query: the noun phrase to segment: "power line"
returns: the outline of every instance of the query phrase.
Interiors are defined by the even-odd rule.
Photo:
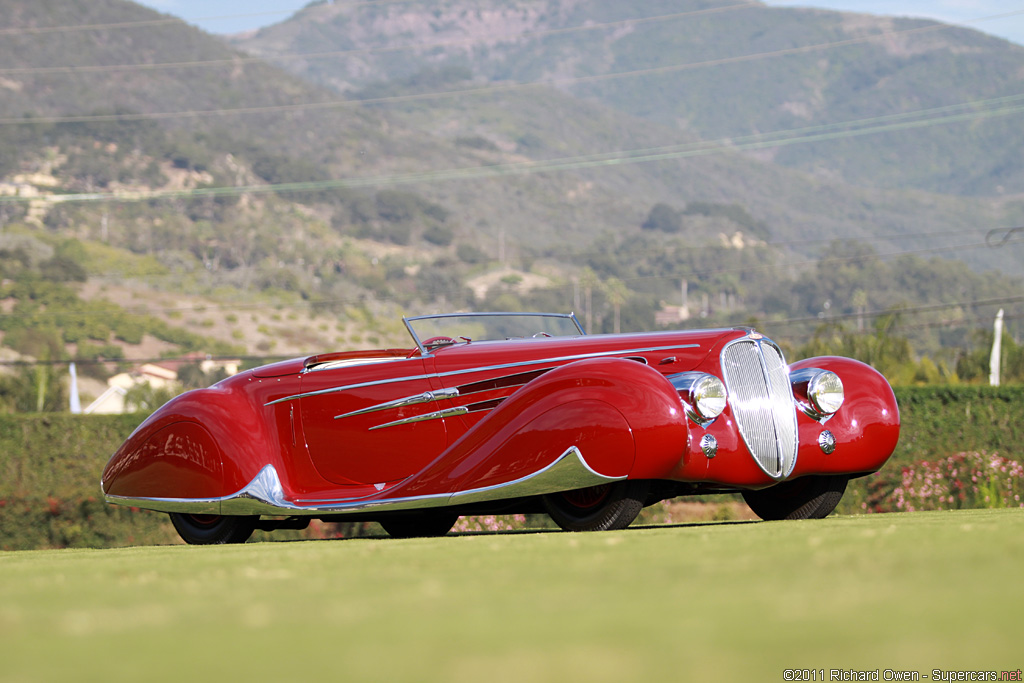
[[[703,277],[736,273],[763,272],[786,270],[808,266],[816,266],[822,263],[837,264],[851,264],[888,258],[965,251],[989,246],[984,242],[940,247],[933,247],[885,253],[875,253],[864,255],[848,257],[829,256],[818,259],[757,266],[746,265],[699,272]],[[679,280],[682,276],[678,274],[640,276],[629,278],[622,278],[623,282],[638,282],[654,280]]]
[[[1022,228],[996,228],[991,230],[979,229],[969,229],[866,236],[853,241],[860,243],[896,242],[970,235],[985,235],[1007,231],[1019,230]],[[169,279],[178,279],[189,275],[178,273],[148,274],[135,274],[130,272],[106,270],[99,276],[106,279],[150,282]],[[598,250],[565,250],[552,246],[540,250],[535,256],[542,259],[579,259],[591,256],[603,256],[609,252]],[[828,237],[774,241],[756,242],[750,246],[773,249],[794,246],[803,246],[841,242],[842,238]],[[644,249],[630,248],[628,254],[638,254],[663,253],[674,248],[673,244],[662,244]],[[697,252],[724,249],[722,244],[687,245],[681,249],[687,252]],[[261,266],[247,265],[230,268],[229,273],[259,272]],[[950,247],[934,247],[928,249],[939,249],[958,250],[965,248],[962,244]],[[981,244],[973,242],[968,244],[968,248],[977,248]],[[914,250],[910,252],[895,252],[891,255],[922,252]],[[1005,243],[1012,244],[1024,239],[1011,239]],[[778,268],[791,268],[793,264],[788,263]],[[998,247],[1006,245],[1001,241]],[[987,244],[990,248],[995,245]],[[832,257],[821,257],[827,259]]]
[[[990,315],[983,318],[978,316],[968,316],[955,320],[941,320],[924,323],[910,324],[901,324],[893,325],[888,329],[895,330],[912,330],[959,327],[985,326],[986,329],[990,329],[994,318]],[[1011,321],[1024,320],[1024,314],[1020,315],[1004,315],[1003,320],[1007,322]]]
[[[964,103],[917,112],[913,112],[883,116],[859,121],[810,127],[755,136],[748,136],[734,140],[723,140],[716,143],[712,142],[690,143],[670,147],[652,148],[622,152],[615,152],[566,158],[558,160],[550,160],[546,162],[526,162],[530,164],[536,164],[555,163],[564,165],[575,163],[587,164],[591,166],[605,165],[601,162],[616,163],[638,163],[643,161],[660,160],[653,158],[645,158],[653,155],[665,158],[673,158],[665,155],[680,155],[674,158],[724,152],[730,149],[756,149],[784,144],[795,144],[799,142],[816,141],[823,139],[833,139],[873,133],[888,130],[896,130],[968,120],[979,117],[990,116],[1003,116],[1019,113],[1023,107],[1005,106],[1021,99],[1024,95],[1017,95],[972,103]],[[975,248],[986,245],[981,242],[950,247],[934,248],[889,254],[874,255],[866,258],[885,257],[907,253],[923,253],[958,250],[969,248]],[[837,127],[850,126],[869,121],[886,124],[881,126],[855,131],[836,131]],[[947,112],[947,116],[922,121],[910,122],[903,120],[911,117],[918,116],[923,112],[941,112]],[[302,189],[279,185],[277,186],[256,186],[262,192],[264,187],[276,192],[280,187],[282,191],[302,191]],[[741,145],[753,145],[748,147],[727,146],[721,149],[699,149],[711,145],[727,145],[731,142],[736,143],[738,139]],[[566,166],[561,168],[557,167],[540,168],[526,172],[547,172],[561,170],[565,170],[570,167]],[[822,137],[810,136],[795,138],[791,136],[795,132],[809,133],[816,130]],[[980,112],[976,110],[978,106],[986,106],[994,103],[1000,107],[988,112]],[[326,305],[340,301],[352,302],[352,300],[325,300],[321,302],[311,302],[303,305]],[[214,189],[225,189],[235,191],[239,190],[253,192],[258,190],[251,188],[210,188]],[[802,264],[796,264],[788,263],[778,267],[790,268],[796,266],[818,262],[806,262]],[[605,75],[609,77],[620,77],[624,75],[632,75],[638,72],[624,72],[620,74]],[[812,319],[804,319],[804,321],[828,322],[837,317],[834,316],[825,321],[816,318]],[[702,62],[690,66],[698,67],[715,63],[713,62]],[[674,66],[657,68],[679,69],[689,65],[678,65]],[[565,83],[569,80],[573,82],[584,82],[578,79],[563,79],[559,83]],[[974,107],[975,111],[959,112],[957,110]],[[247,357],[255,360],[266,358],[279,358],[280,356],[270,357]],[[876,38],[903,32],[890,32],[890,33],[872,37]],[[783,136],[787,134],[792,137],[775,139],[772,136]],[[445,95],[453,93],[429,93],[427,95]],[[244,308],[244,305],[232,304],[232,308]],[[378,101],[392,101],[394,98],[382,98]],[[375,102],[372,100],[357,102],[359,104]],[[774,56],[778,53],[762,53],[767,56]],[[941,307],[957,306],[961,304],[948,304]],[[894,236],[893,239],[900,239],[906,236]],[[1023,11],[998,16],[1024,13]],[[384,4],[382,3],[354,3],[358,4]],[[897,312],[911,311],[915,309],[905,309]],[[857,313],[845,317],[858,317]],[[813,49],[817,46],[809,46],[805,49]],[[1021,297],[1015,297],[1011,301],[1017,301]],[[823,136],[830,131],[831,137]],[[654,277],[676,277],[674,276],[650,276]],[[640,70],[648,74],[651,70]],[[405,182],[421,182],[414,180],[409,180]],[[515,166],[510,164],[505,166],[511,168]],[[180,310],[199,310],[197,309],[176,309]],[[322,189],[317,186],[309,189]],[[526,86],[535,84],[518,84]],[[260,307],[266,304],[255,304]],[[938,28],[947,28],[947,26],[942,26]],[[43,120],[35,118],[37,122]],[[747,59],[743,57],[734,59]],[[730,272],[728,271],[714,271],[718,272]],[[6,122],[0,119],[0,123]],[[372,182],[367,184],[373,186]],[[578,166],[582,168],[588,166]]]
[[[26,26],[0,29],[0,36],[7,35],[37,35],[51,33],[65,33],[77,31],[102,30],[156,26],[171,24],[182,25],[184,21],[178,18],[163,18],[157,19],[82,25],[70,25],[46,27],[36,27]]]
[[[307,60],[376,53],[428,49],[481,43],[477,38],[458,39],[392,46],[378,46],[308,53],[282,53],[257,56],[178,62],[108,65],[63,65],[40,67],[20,67],[0,68],[0,73],[16,74],[94,72],[232,66],[255,62],[273,62],[297,59]],[[556,29],[516,32],[488,38],[494,40],[530,38],[606,29],[652,22],[658,22],[762,6],[762,2],[753,1],[697,10]],[[266,12],[185,19],[177,18],[103,24],[15,29],[0,29],[0,34],[39,33],[75,30],[91,30],[205,21],[283,14],[290,11]],[[867,39],[907,33],[949,29],[1024,14],[1024,9],[1010,12],[985,16],[953,23],[936,22],[932,25],[910,29],[883,32]],[[352,7],[358,7],[415,2],[419,0],[379,0],[375,2],[355,2],[346,4]],[[828,46],[848,44],[844,41],[792,49],[797,50],[813,50]],[[851,39],[855,43],[866,39]]]
[[[183,68],[197,68],[227,66],[235,67],[242,64],[276,62],[294,60],[311,60],[367,54],[431,49],[481,43],[480,38],[469,38],[400,45],[388,45],[308,53],[283,53],[253,56],[235,56],[230,58],[176,62],[108,65],[63,65],[39,67],[16,67],[0,68],[0,74],[99,73],[119,71],[146,71]],[[642,17],[602,23],[590,23],[579,26],[512,33],[496,36],[489,36],[488,41],[543,37],[589,31],[598,31],[655,22],[662,22],[759,6],[762,2],[752,1],[737,4],[647,17]]]
[[[983,317],[975,315],[967,315],[954,319],[946,319],[912,324],[904,323],[893,323],[886,326],[886,332],[911,332],[917,330],[946,329],[981,329],[990,330],[993,317],[989,315]],[[903,310],[894,309],[888,312],[873,316],[865,315],[864,317],[884,318],[888,316],[898,317]],[[771,329],[775,321],[767,320],[760,320],[757,327],[763,331]],[[1004,315],[1003,320],[1006,322],[1024,320],[1024,314],[1020,315]],[[820,326],[828,326],[834,318],[827,317],[822,319],[815,319]],[[856,314],[845,316],[846,319],[860,317]],[[858,332],[858,334],[870,335],[869,331]],[[950,350],[960,347],[941,347]],[[797,325],[785,325],[781,327],[797,327]],[[777,333],[770,336],[778,337]]]
[[[157,364],[161,363],[186,364],[197,364],[207,361],[221,362],[228,361],[241,361],[239,362],[285,360],[292,357],[286,354],[268,355],[238,355],[224,356],[204,354],[201,358],[175,357],[148,357],[137,358],[123,357],[101,358],[43,359],[26,360],[20,359],[12,360],[8,359],[0,360],[0,366],[34,366],[45,365],[52,366],[67,365],[73,363],[81,365],[138,364]]]
[[[843,263],[847,264],[929,253],[939,253],[985,247],[986,243],[980,242],[943,247],[936,247],[881,253],[874,253],[848,257],[827,256],[819,259],[760,266],[742,266],[703,271],[698,274],[704,277],[739,272],[787,270],[826,263]],[[269,306],[279,310],[300,308],[305,309],[325,308],[358,304],[363,300],[357,297],[308,300],[302,302],[269,304],[265,302],[212,304],[157,308],[121,308],[120,312],[129,315],[148,315],[182,313],[203,313],[208,311],[261,309]],[[33,313],[33,319],[58,317],[79,318],[91,318],[110,315],[108,312],[83,311],[79,312],[68,311],[58,312],[40,311]],[[683,275],[679,273],[641,276],[629,278],[622,278],[623,282],[640,282],[656,280],[679,280]],[[561,289],[570,291],[574,285],[567,283],[538,289],[552,291]],[[460,293],[462,289],[430,292],[432,296],[444,296]],[[397,298],[377,296],[377,300],[396,302]]]
[[[939,310],[1010,304],[1024,301],[1024,296],[1005,297],[937,304],[925,304],[878,311],[831,315],[826,318],[806,317],[762,321],[762,327],[789,326],[808,324],[826,324],[850,319],[879,317],[890,315],[915,314]],[[339,298],[308,301],[290,304],[269,304],[262,302],[256,303],[204,304],[187,307],[126,309],[120,311],[129,315],[149,315],[186,312],[200,313],[213,310],[241,310],[267,307],[271,305],[276,309],[314,308],[356,304],[360,302],[361,298]],[[950,247],[908,250],[879,254],[870,254],[853,257],[827,257],[814,261],[780,264],[758,268],[746,267],[723,269],[701,273],[705,276],[727,273],[785,269],[828,262],[854,263],[860,261],[878,260],[884,258],[988,246],[982,242]],[[92,318],[101,315],[95,312],[42,312],[33,313],[33,319],[52,317]],[[679,274],[625,278],[626,282],[647,281],[661,279],[679,279]],[[80,359],[75,362],[132,362],[136,363],[149,362],[145,359],[120,358],[97,361],[93,359]],[[275,356],[244,356],[241,360],[264,360],[282,358],[281,354]],[[0,365],[32,365],[34,361],[0,361]],[[571,290],[572,284],[540,288],[550,290]],[[430,292],[434,296],[444,296],[455,292]],[[395,297],[379,297],[385,301],[395,301]],[[228,357],[211,357],[215,360],[224,360]],[[943,323],[939,326],[947,326],[954,323]],[[936,233],[918,233],[922,236]],[[71,361],[51,361],[61,363]],[[157,360],[174,360],[168,358]]]
[[[274,10],[250,13],[194,17],[168,17],[157,19],[117,22],[93,24],[79,24],[37,27],[29,26],[0,29],[0,35],[36,35],[54,33],[138,28],[174,24],[178,25],[192,23],[291,14],[297,14],[295,10]],[[339,6],[359,7],[364,6],[402,4],[422,1],[420,0],[367,0],[352,2],[342,2],[335,0],[332,4]],[[157,10],[148,10],[155,14]]]
[[[881,310],[866,311],[862,313],[855,313],[828,315],[824,317],[810,316],[777,320],[766,320],[761,323],[766,326],[786,326],[811,323],[816,324],[826,324],[862,318],[875,318],[889,316],[899,316],[905,314],[916,314],[956,308],[974,308],[1024,302],[1024,295],[1017,296],[994,298],[978,300],[936,304],[925,304]]]
[[[816,317],[802,317],[777,320],[767,319],[759,322],[762,328],[794,326],[811,323],[819,325],[849,320],[918,314],[954,308],[974,308],[1024,302],[1024,295],[1016,296],[984,299],[938,304],[926,304],[889,309],[868,311],[857,313],[831,315],[824,318]],[[63,365],[73,363],[85,365],[98,364],[188,363],[198,363],[204,361],[264,361],[285,359],[292,356],[286,354],[264,355],[243,355],[204,355],[200,358],[164,357],[155,358],[151,357],[137,358],[124,357],[110,358],[81,358],[50,360],[0,360],[0,366],[16,366]],[[948,326],[960,321],[942,321],[915,326],[922,327]],[[1012,316],[1008,319],[1018,319],[1024,316]],[[294,357],[301,357],[309,354],[299,354]]]
[[[0,119],[0,125],[22,125],[28,123],[69,123],[113,121],[158,120],[177,118],[192,118],[217,115],[244,115],[301,111],[413,101],[467,95],[491,94],[533,87],[562,87],[631,77],[660,74],[747,62],[768,58],[806,53],[870,42],[895,36],[944,30],[960,26],[947,24],[935,24],[916,28],[881,32],[862,37],[738,56],[595,75],[546,79],[527,82],[497,83],[488,86],[356,100],[333,100],[290,104],[166,112],[155,112],[132,114],[109,114]],[[972,20],[977,21],[1024,14],[1023,10]]]
[[[619,165],[673,160],[834,140],[887,132],[893,132],[1024,113],[1024,93],[971,103],[964,103],[914,112],[881,116],[847,123],[829,124],[756,135],[688,143],[658,148],[649,148],[552,159],[424,171],[401,174],[356,177],[318,181],[200,188],[180,190],[160,190],[44,195],[46,201],[53,203],[72,202],[131,202],[167,198],[198,197],[265,193],[300,192],[394,186],[462,180],[476,180],[518,175],[569,171]],[[0,203],[28,203],[41,197],[0,196]],[[924,116],[919,120],[907,120],[914,116]]]

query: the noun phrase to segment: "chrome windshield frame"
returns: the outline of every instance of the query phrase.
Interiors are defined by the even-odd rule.
[[[452,318],[519,317],[558,318],[570,320],[581,335],[585,337],[586,333],[574,312],[567,313],[523,312],[462,312],[460,313],[450,313],[415,316],[402,318],[404,325],[418,348],[421,356],[425,357],[431,355],[416,332],[412,323],[423,320],[434,320]]]

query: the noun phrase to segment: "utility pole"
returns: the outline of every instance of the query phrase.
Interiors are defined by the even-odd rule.
[[[72,414],[81,414],[82,411],[78,389],[76,365],[73,361],[69,366],[70,380],[70,386],[69,409]]]
[[[1000,309],[997,314],[994,325],[994,337],[990,361],[990,373],[989,382],[991,386],[1000,386],[1001,341],[1002,334],[1004,310]]]

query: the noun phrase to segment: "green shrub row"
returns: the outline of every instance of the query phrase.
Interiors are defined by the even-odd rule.
[[[172,542],[176,537],[163,515],[108,505],[99,498],[99,480],[105,461],[142,420],[144,415],[89,416],[60,414],[32,415],[0,415],[0,550],[46,547],[91,547]],[[934,460],[967,451],[997,453],[1012,460],[1024,461],[1024,387],[937,386],[899,388],[896,392],[901,411],[902,435],[894,457],[879,474],[852,482],[839,510],[848,513],[889,508],[882,504],[899,484],[903,468],[924,460]],[[307,533],[289,532],[302,538],[365,533],[365,529],[349,529],[347,525],[315,525]],[[275,532],[272,538],[283,538],[283,532]]]
[[[48,548],[102,548],[177,543],[177,536],[165,515],[137,509],[111,505],[95,496],[81,499],[65,500],[49,496],[35,496],[0,498],[0,551]]]
[[[86,499],[100,495],[100,477],[106,461],[144,418],[143,414],[113,415],[73,415],[65,413],[0,415],[0,498],[23,498],[37,495],[68,499]]]
[[[162,545],[183,543],[166,514],[137,508],[112,505],[96,497],[66,500],[48,496],[0,498],[0,551],[58,548],[107,548],[143,545]],[[252,537],[255,541],[341,538],[385,534],[378,524],[366,522],[326,523],[311,519],[309,528],[302,530],[256,531]]]
[[[931,386],[897,387],[895,391],[901,415],[901,437],[893,458],[877,473],[851,482],[838,509],[839,513],[882,512],[896,509],[891,500],[894,492],[901,483],[904,470],[924,461],[935,461],[962,453],[979,453],[996,454],[1017,462],[1024,462],[1024,386],[1017,385],[998,387],[975,385],[941,385]]]
[[[981,451],[996,452],[1014,460],[1024,460],[1024,385],[996,387],[972,385],[931,386],[899,387],[895,391],[900,411],[902,427],[899,445],[890,464],[908,465],[921,460],[933,459],[964,451]]]

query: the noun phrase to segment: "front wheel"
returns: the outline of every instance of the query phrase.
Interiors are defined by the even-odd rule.
[[[543,497],[543,503],[546,511],[556,524],[564,530],[575,531],[594,531],[624,529],[632,523],[643,507],[650,488],[650,482],[643,480],[626,480],[575,490],[548,494]]]
[[[765,520],[804,519],[817,519],[824,518],[834,510],[844,494],[848,479],[846,475],[820,475],[804,477],[759,490],[743,492],[743,498],[754,513]]]
[[[180,513],[169,513],[170,518],[173,525],[183,540],[189,544],[203,545],[210,544],[244,543],[252,534],[259,519],[259,516],[237,516],[203,515]]]

